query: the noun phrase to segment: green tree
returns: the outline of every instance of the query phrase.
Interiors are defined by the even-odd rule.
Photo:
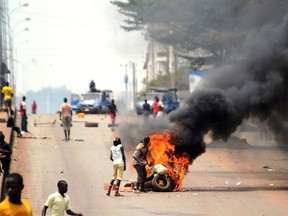
[[[111,2],[119,8],[119,12],[125,15],[127,19],[125,19],[122,28],[127,31],[139,30],[143,30],[147,38],[153,39],[162,43],[174,46],[183,57],[187,57],[186,53],[200,47],[212,53],[214,60],[219,62],[224,58],[234,58],[240,46],[249,32],[262,27],[268,23],[278,22],[286,14],[288,7],[287,0],[186,0],[128,0],[127,2],[119,1],[113,1]],[[199,64],[199,59],[190,58],[191,63],[195,62]]]

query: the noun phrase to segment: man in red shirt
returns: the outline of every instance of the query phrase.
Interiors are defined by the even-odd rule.
[[[159,99],[156,95],[154,100],[153,107],[153,117],[155,118],[156,117],[158,112],[159,112]]]
[[[25,133],[27,133],[28,132],[27,127],[27,119],[26,104],[26,97],[24,96],[23,95],[22,100],[20,103],[20,107],[21,123],[21,130]]]
[[[70,140],[70,130],[72,119],[72,109],[71,105],[66,101],[68,101],[66,97],[65,97],[63,101],[64,102],[60,107],[60,111],[59,118],[62,122],[63,130],[64,128],[65,141],[68,142],[66,141]]]
[[[31,105],[32,113],[32,114],[36,114],[37,106],[36,101],[35,103],[35,99]]]

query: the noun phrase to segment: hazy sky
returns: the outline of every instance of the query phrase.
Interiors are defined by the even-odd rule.
[[[18,96],[24,94],[29,90],[39,90],[43,87],[56,87],[65,86],[74,92],[79,93],[87,91],[91,80],[94,80],[98,89],[111,89],[115,91],[125,90],[124,78],[125,72],[125,64],[128,64],[129,81],[132,81],[132,71],[130,62],[135,62],[138,82],[138,90],[141,86],[142,80],[144,76],[143,67],[146,51],[146,42],[143,36],[140,32],[125,32],[119,27],[122,23],[123,17],[117,12],[117,8],[107,0],[9,0],[10,8],[10,25],[13,30],[13,39],[16,52],[15,59],[18,63],[16,65],[16,92]],[[29,7],[23,7],[19,8],[19,4],[29,3]],[[31,21],[23,21],[29,17]],[[24,32],[25,27],[30,29]]]

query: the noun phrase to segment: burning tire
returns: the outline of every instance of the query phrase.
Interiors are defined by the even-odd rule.
[[[175,189],[176,185],[176,183],[174,179],[170,176],[166,177],[169,178],[171,182],[170,190],[171,192]]]
[[[153,178],[151,183],[152,183],[153,190],[157,192],[171,192],[171,177],[167,177],[162,175],[155,175],[154,178]]]

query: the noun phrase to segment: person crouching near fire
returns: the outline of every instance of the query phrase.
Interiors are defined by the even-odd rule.
[[[113,173],[111,181],[109,187],[108,192],[105,194],[110,197],[110,193],[113,186],[114,181],[116,180],[116,185],[115,196],[123,196],[123,195],[119,193],[120,184],[123,177],[123,173],[126,169],[126,159],[123,145],[121,144],[121,140],[119,136],[116,136],[114,140],[113,139],[113,144],[111,147],[110,155],[110,159],[113,163]]]
[[[142,191],[140,192],[148,192],[146,191],[144,186],[146,179],[147,176],[146,165],[148,165],[147,158],[149,148],[150,144],[150,137],[148,136],[144,138],[143,143],[141,142],[137,145],[135,150],[133,154],[133,160],[134,158],[133,165],[137,173],[137,175],[136,192]]]

